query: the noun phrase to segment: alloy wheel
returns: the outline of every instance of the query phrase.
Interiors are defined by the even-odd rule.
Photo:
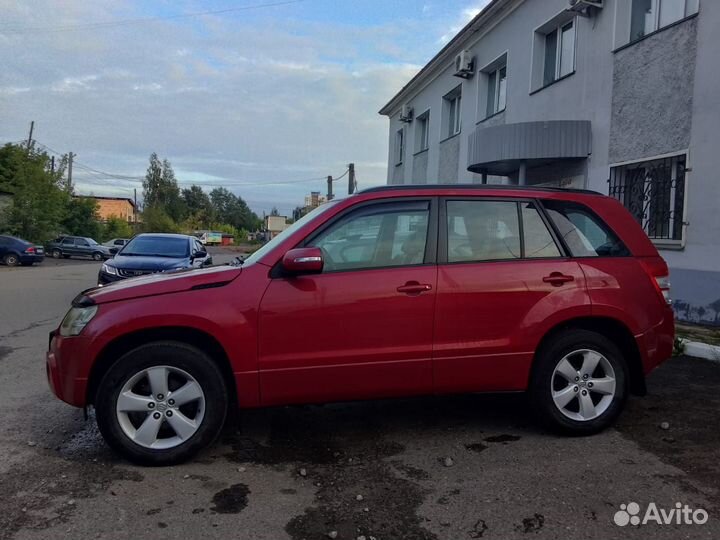
[[[126,436],[135,443],[146,448],[157,449],[168,449],[176,447],[191,438],[201,426],[205,412],[205,395],[199,383],[187,372],[175,367],[165,365],[149,367],[140,371],[128,379],[119,393],[116,404],[116,414],[119,425]]]
[[[610,362],[604,355],[597,351],[589,349],[581,349],[572,352],[563,357],[557,364],[553,373],[551,384],[552,399],[555,405],[562,414],[573,420],[582,422],[592,420],[600,416],[608,409],[616,394],[616,379],[615,372]]]

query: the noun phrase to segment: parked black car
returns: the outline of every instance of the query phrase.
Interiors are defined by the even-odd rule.
[[[109,248],[98,243],[93,238],[74,236],[61,236],[46,245],[46,252],[52,255],[52,257],[58,259],[62,257],[66,258],[75,257],[89,257],[97,261],[101,261],[113,257]]]
[[[45,252],[43,246],[37,246],[25,240],[13,236],[0,235],[0,261],[8,266],[15,266],[19,264],[29,266],[35,263],[39,263],[44,260]]]
[[[212,265],[212,258],[198,239],[191,236],[176,234],[145,233],[135,236],[132,240],[116,253],[115,257],[103,264],[98,276],[98,284],[102,285],[127,278],[153,273],[166,272],[182,269],[195,268]]]

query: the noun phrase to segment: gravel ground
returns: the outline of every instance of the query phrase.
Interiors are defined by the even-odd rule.
[[[588,438],[562,438],[543,431],[533,420],[523,395],[472,395],[279,408],[242,412],[239,426],[229,426],[221,440],[192,463],[170,468],[139,468],[122,461],[105,446],[91,419],[51,397],[45,379],[43,359],[48,331],[56,325],[76,292],[93,284],[98,263],[70,262],[56,266],[0,270],[0,478],[0,539],[124,539],[130,536],[162,538],[315,539],[350,539],[599,538],[720,538],[720,446],[718,438],[720,364],[686,358],[672,359],[650,375],[648,397],[632,398],[616,429]],[[711,519],[704,525],[649,525],[620,528],[613,523],[614,512],[631,501],[671,509],[676,502],[707,510]]]

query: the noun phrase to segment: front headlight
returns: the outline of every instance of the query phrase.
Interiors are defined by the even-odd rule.
[[[117,273],[117,269],[114,267],[105,263],[103,263],[101,270],[102,272],[113,275],[118,275]]]
[[[79,335],[85,327],[92,319],[95,315],[97,311],[97,306],[89,306],[87,307],[72,307],[68,312],[62,322],[60,328],[60,335],[64,337]]]

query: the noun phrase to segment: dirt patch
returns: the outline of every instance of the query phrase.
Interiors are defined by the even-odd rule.
[[[212,501],[214,505],[210,510],[222,514],[235,514],[239,513],[247,506],[250,489],[244,484],[238,483],[220,491],[214,495]]]
[[[501,434],[494,436],[488,437],[484,439],[486,442],[493,443],[501,443],[505,444],[509,442],[514,442],[520,440],[521,437],[519,436],[507,434]]]
[[[542,514],[535,513],[533,516],[523,519],[521,525],[516,526],[516,530],[525,533],[538,533],[542,528],[544,524],[545,519]]]
[[[479,453],[487,449],[489,447],[488,446],[482,443],[473,443],[469,444],[466,444],[465,446],[467,450],[474,452]]]
[[[269,429],[265,440],[243,436],[230,437],[231,452],[225,456],[235,462],[247,462],[273,466],[291,473],[296,481],[316,488],[315,502],[301,514],[290,519],[284,528],[293,539],[326,538],[329,532],[336,531],[339,538],[354,538],[358,537],[435,539],[434,535],[421,527],[421,519],[415,514],[428,492],[416,482],[430,477],[426,471],[388,459],[403,452],[405,446],[385,439],[383,425],[389,416],[367,412],[369,407],[383,408],[383,404],[373,405],[342,404],[322,407],[315,406],[284,408],[268,412],[262,421]]]
[[[643,449],[656,455],[666,462],[684,471],[699,484],[708,487],[709,500],[720,510],[720,432],[717,428],[720,424],[720,364],[705,360],[686,357],[676,357],[663,364],[647,377],[648,395],[641,398],[633,397],[629,400],[627,408],[616,427],[625,437],[634,441]]]
[[[77,468],[75,463],[58,460],[45,451],[21,467],[15,468],[0,477],[0,506],[3,510],[0,514],[0,540],[10,539],[19,529],[31,529],[42,530],[68,521],[74,512],[78,500],[90,498],[105,493],[112,482],[123,480],[132,481],[143,481],[143,476],[136,472],[101,463],[85,463],[81,469]]]
[[[4,346],[0,346],[0,361],[11,354],[12,353],[14,349],[9,347]]]

